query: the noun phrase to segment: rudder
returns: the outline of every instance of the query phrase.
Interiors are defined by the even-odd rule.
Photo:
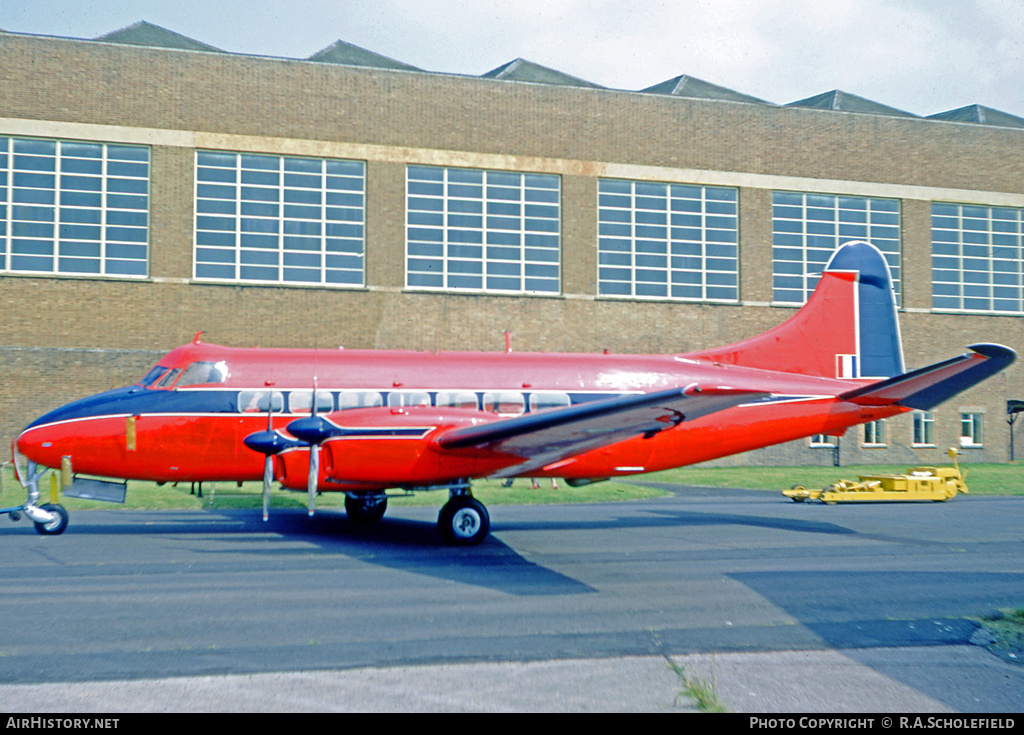
[[[875,246],[863,241],[851,241],[837,249],[826,266],[815,290],[804,306],[787,321],[763,334],[725,347],[688,354],[690,358],[706,359],[720,363],[824,377],[849,379],[888,378],[903,373],[904,365],[896,305],[888,266],[883,255]]]

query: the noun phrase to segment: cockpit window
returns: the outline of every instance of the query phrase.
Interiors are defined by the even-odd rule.
[[[181,368],[176,368],[169,371],[159,379],[160,380],[153,385],[154,388],[166,388],[170,387],[181,372]]]
[[[158,365],[151,370],[138,384],[142,387],[148,387],[154,383],[168,369],[167,367]]]
[[[195,362],[188,366],[175,386],[179,388],[193,385],[222,383],[226,380],[228,372],[226,362]]]

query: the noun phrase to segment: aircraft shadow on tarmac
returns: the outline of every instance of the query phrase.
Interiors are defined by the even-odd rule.
[[[590,594],[596,591],[591,586],[524,558],[499,538],[503,532],[527,530],[556,533],[573,530],[641,530],[647,528],[677,528],[724,525],[739,525],[829,535],[855,533],[839,525],[819,521],[751,515],[681,511],[655,507],[621,512],[575,515],[563,521],[543,512],[525,521],[521,510],[505,521],[499,518],[492,523],[492,535],[479,546],[463,548],[444,545],[429,514],[422,520],[391,516],[372,524],[353,522],[340,510],[324,509],[310,519],[303,509],[276,509],[265,524],[253,510],[211,509],[200,511],[115,511],[77,512],[67,537],[82,535],[205,537],[190,553],[208,557],[238,553],[238,540],[244,536],[245,554],[260,554],[262,564],[271,558],[284,562],[291,556],[308,554],[308,549],[280,543],[278,536],[310,544],[326,553],[386,567],[522,596]],[[29,525],[19,524],[21,532],[31,533]]]
[[[610,520],[595,520],[561,521],[542,519],[535,521],[494,523],[492,529],[496,532],[512,530],[543,530],[547,531],[625,528],[658,528],[745,525],[789,531],[824,534],[855,534],[855,531],[833,523],[784,518],[726,513],[678,511],[652,508],[643,515],[618,516]]]
[[[592,587],[526,559],[493,535],[476,547],[452,547],[441,541],[434,521],[389,517],[377,523],[352,522],[341,510],[318,511],[311,519],[304,510],[275,510],[266,524],[251,510],[212,509],[201,511],[113,511],[76,512],[74,525],[63,536],[52,539],[56,542],[76,536],[164,536],[185,539],[195,536],[197,543],[189,553],[209,557],[239,554],[239,540],[244,538],[244,554],[261,556],[260,563],[309,554],[309,548],[280,543],[284,540],[314,545],[325,554],[319,565],[336,556],[520,596],[588,594],[596,591]],[[35,536],[30,525],[18,524],[20,533]]]

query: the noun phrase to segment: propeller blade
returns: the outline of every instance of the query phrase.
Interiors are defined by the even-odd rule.
[[[263,480],[263,493],[262,497],[263,503],[263,521],[267,523],[269,516],[269,509],[270,491],[273,478],[273,455],[267,454],[265,461]]]
[[[320,446],[317,444],[311,444],[310,449],[309,474],[307,487],[308,493],[308,516],[313,517],[315,508],[315,496],[317,489],[319,474],[319,456]]]
[[[263,510],[263,521],[267,522],[269,518],[269,499],[271,486],[273,478],[273,455],[267,453],[265,460],[262,492]],[[268,434],[273,432],[273,393],[272,391],[268,403],[268,415],[267,430]]]
[[[307,484],[308,500],[308,516],[313,517],[315,509],[315,497],[319,476],[319,462],[320,441],[312,442],[310,446],[309,473]],[[317,415],[318,395],[317,397],[318,381],[314,376],[311,400],[311,421],[319,426],[323,423]]]

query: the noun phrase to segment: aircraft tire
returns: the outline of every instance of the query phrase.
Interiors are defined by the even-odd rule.
[[[69,515],[65,508],[58,504],[43,504],[40,508],[56,515],[55,519],[48,523],[34,523],[35,528],[38,533],[42,535],[58,535],[64,532],[69,522]]]
[[[346,495],[344,503],[347,514],[350,520],[362,523],[375,522],[380,520],[385,514],[387,507],[387,498],[381,498],[376,502],[372,502],[372,496],[363,497]]]
[[[476,545],[482,542],[489,532],[489,515],[484,505],[472,497],[466,496],[456,496],[447,502],[442,508],[439,514],[438,525],[439,531],[445,542],[451,545],[466,546]]]

